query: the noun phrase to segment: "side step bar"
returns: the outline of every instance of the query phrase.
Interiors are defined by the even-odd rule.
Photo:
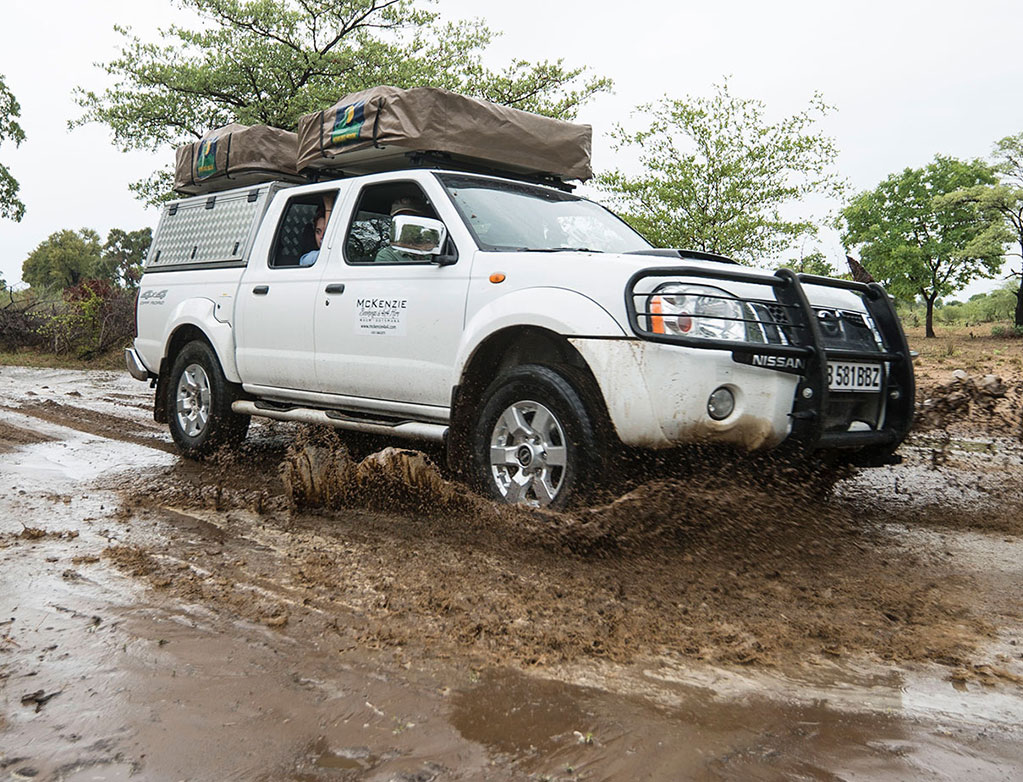
[[[367,420],[347,415],[340,411],[318,409],[301,407],[277,407],[247,400],[239,400],[232,403],[232,411],[240,414],[265,417],[278,420],[330,426],[340,429],[374,434],[435,442],[443,442],[449,426],[442,424],[412,421],[397,421],[393,423],[379,420]]]

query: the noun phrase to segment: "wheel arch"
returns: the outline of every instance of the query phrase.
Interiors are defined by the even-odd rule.
[[[188,344],[194,341],[204,342],[212,350],[229,382],[237,382],[237,374],[231,361],[231,367],[235,372],[235,377],[230,377],[220,350],[203,328],[194,322],[187,321],[178,323],[169,334],[165,342],[164,354],[161,359],[155,395],[154,418],[158,423],[167,423],[166,396],[166,385],[169,381],[170,372],[178,353]]]
[[[457,455],[465,452],[465,438],[483,401],[483,393],[496,376],[513,367],[525,364],[540,364],[559,371],[572,383],[593,415],[603,437],[616,437],[602,393],[589,365],[583,356],[565,336],[549,329],[533,325],[518,325],[503,328],[490,334],[478,344],[463,365],[459,380],[452,390],[450,440],[448,450],[449,465],[457,469]]]

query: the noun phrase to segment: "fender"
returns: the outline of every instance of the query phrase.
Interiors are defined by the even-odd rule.
[[[189,325],[197,327],[209,340],[219,360],[225,376],[232,383],[241,383],[235,360],[235,346],[233,330],[229,324],[219,321],[215,316],[215,302],[205,298],[189,298],[179,303],[174,309],[168,319],[162,338],[164,359],[172,335],[180,326]],[[161,367],[161,372],[168,368]]]
[[[554,287],[532,287],[518,289],[492,301],[475,313],[466,324],[458,350],[451,380],[452,387],[459,384],[463,371],[476,349],[491,335],[506,328],[517,326],[533,326],[542,328],[564,336],[619,338],[628,336],[622,327],[608,311],[593,299],[571,289]]]

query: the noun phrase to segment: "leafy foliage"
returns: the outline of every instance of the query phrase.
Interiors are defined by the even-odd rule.
[[[22,277],[32,287],[44,290],[59,291],[74,287],[89,279],[97,280],[130,289],[136,288],[141,277],[142,265],[152,240],[151,228],[129,231],[115,228],[110,230],[105,243],[101,245],[99,233],[83,227],[80,231],[64,230],[52,234],[32,251],[23,264]]]
[[[102,68],[115,79],[115,85],[100,93],[79,89],[76,96],[85,113],[70,125],[98,122],[111,127],[115,143],[123,149],[156,149],[197,139],[209,130],[233,122],[294,129],[300,115],[329,106],[345,94],[381,84],[408,87],[429,85],[560,118],[573,119],[580,105],[612,85],[608,79],[585,76],[585,67],[567,68],[562,61],[533,63],[517,59],[498,72],[483,65],[483,55],[496,35],[478,20],[442,23],[438,14],[408,0],[177,0],[178,5],[194,14],[198,29],[173,26],[161,31],[159,42],[144,41],[124,27],[115,28],[125,37],[121,54]],[[132,186],[136,193],[152,201],[168,191],[166,171]]]
[[[11,141],[18,147],[25,139],[25,133],[17,121],[20,114],[20,105],[8,88],[2,75],[0,75],[0,142]],[[0,217],[11,219],[17,222],[21,220],[25,211],[24,203],[18,198],[19,184],[7,167],[0,163]]]
[[[943,303],[937,301],[934,312],[935,322],[971,326],[979,324],[1011,320],[1015,303],[1015,294],[1009,284],[990,292],[977,294],[964,302],[950,301]]]
[[[838,152],[833,140],[816,130],[817,122],[832,110],[816,93],[807,108],[774,124],[767,120],[764,102],[733,96],[726,79],[710,98],[688,96],[639,107],[652,118],[647,126],[635,131],[618,124],[612,133],[615,150],[638,148],[644,172],[637,177],[616,170],[599,175],[597,182],[634,227],[657,245],[713,252],[749,262],[776,257],[802,239],[815,233],[818,227],[809,217],[793,218],[782,215],[801,198],[812,193],[832,197],[843,195],[845,185],[833,168]]]
[[[1023,132],[1000,140],[996,143],[993,157],[996,170],[1000,176],[998,183],[991,185],[984,184],[959,190],[945,197],[944,204],[974,204],[981,213],[993,219],[1002,219],[1009,234],[1008,240],[1018,248],[1008,254],[1023,258]],[[1011,272],[1018,280],[1015,290],[1014,322],[1017,327],[1023,327],[1023,268]]]
[[[64,290],[96,275],[101,270],[102,252],[99,234],[91,229],[85,228],[78,231],[64,229],[51,235],[34,249],[23,263],[22,278],[33,288],[53,290]]]
[[[806,254],[797,259],[790,259],[778,265],[777,268],[788,268],[796,272],[821,276],[827,276],[832,277],[837,276],[835,270],[822,252],[817,251]]]
[[[121,229],[110,229],[102,253],[102,277],[126,288],[137,288],[142,275],[142,266],[152,241],[152,231],[149,227],[134,231],[125,231]]]
[[[844,223],[843,240],[848,247],[858,247],[864,267],[895,295],[905,298],[921,297],[927,305],[926,336],[933,337],[933,310],[935,301],[960,289],[976,278],[992,276],[999,268],[1007,235],[1002,221],[966,201],[952,201],[940,197],[967,188],[995,184],[996,175],[992,167],[980,160],[965,161],[939,156],[926,167],[893,174],[872,190],[856,196],[842,212]]]
[[[63,291],[63,306],[57,309],[48,317],[40,328],[40,333],[51,342],[53,352],[59,355],[74,353],[81,357],[88,357],[102,352],[116,345],[126,344],[131,338],[134,328],[134,294],[116,287],[106,280],[91,278]]]

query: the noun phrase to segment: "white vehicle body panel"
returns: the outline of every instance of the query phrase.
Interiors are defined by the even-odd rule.
[[[340,221],[337,213],[332,215],[324,237],[324,246],[316,263],[305,267],[271,268],[268,263],[275,234],[273,230],[262,230],[257,238],[239,290],[236,306],[236,351],[239,373],[245,382],[264,386],[298,389],[316,388],[315,321],[315,307],[327,258],[333,243],[330,238]],[[312,193],[333,192],[339,188],[334,182],[327,186],[321,185],[291,188],[278,196],[271,204],[264,219],[266,226],[273,227],[280,221],[287,199]]]
[[[183,326],[193,326],[206,334],[217,353],[226,377],[233,382],[241,382],[235,361],[234,329],[231,324],[234,301],[243,269],[239,268],[163,272],[147,275],[140,289],[138,308],[138,336],[133,344],[145,366],[155,375],[170,368],[160,368],[172,335]]]
[[[715,442],[732,444],[747,450],[777,446],[789,432],[793,393],[799,381],[797,377],[734,363],[728,353],[650,343],[637,340],[599,340],[573,338],[569,340],[582,355],[593,371],[619,438],[626,445],[656,449],[668,448],[681,443]],[[736,397],[736,411],[724,421],[716,421],[707,414],[706,405],[711,392],[722,386],[729,388]]]

